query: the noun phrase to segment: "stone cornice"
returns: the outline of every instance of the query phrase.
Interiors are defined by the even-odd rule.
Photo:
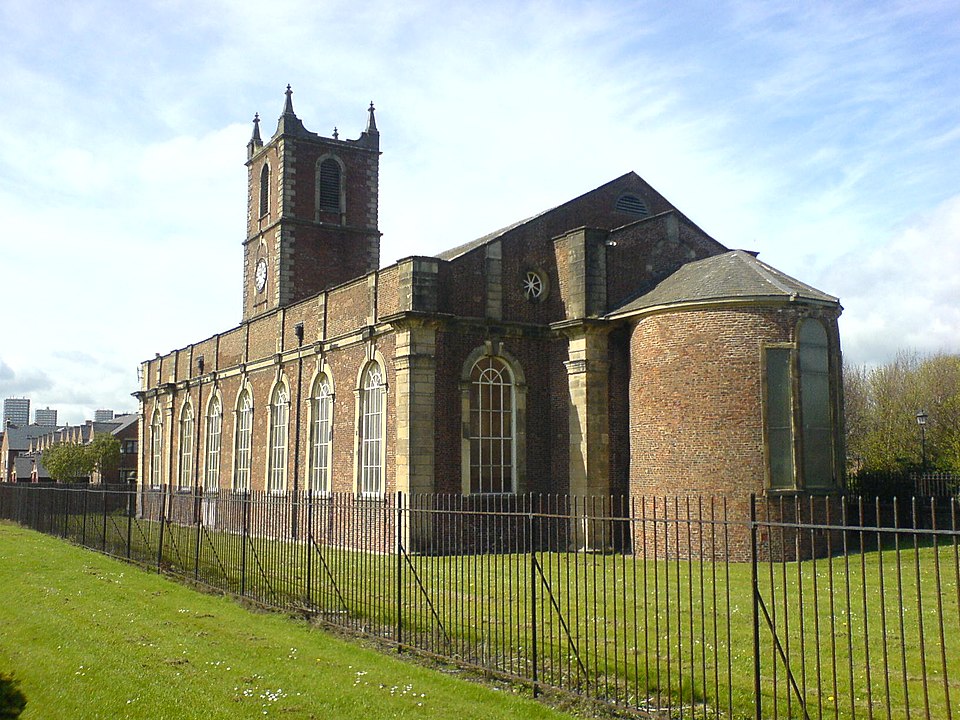
[[[674,312],[701,311],[706,310],[722,310],[731,308],[748,307],[756,309],[796,307],[807,305],[815,307],[835,309],[837,318],[842,313],[843,307],[838,303],[796,296],[776,296],[757,296],[680,302],[627,311],[610,313],[605,317],[610,320],[623,320],[632,321],[643,317]]]

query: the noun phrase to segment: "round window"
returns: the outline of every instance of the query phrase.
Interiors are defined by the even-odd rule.
[[[544,297],[546,290],[546,279],[539,271],[526,271],[523,282],[523,291],[526,298],[531,301],[536,301],[540,300]]]

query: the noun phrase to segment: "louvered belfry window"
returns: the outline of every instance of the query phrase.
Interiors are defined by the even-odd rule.
[[[321,212],[341,212],[341,168],[335,159],[328,159],[321,161],[319,172],[319,204]]]
[[[270,170],[268,165],[264,164],[261,170],[260,176],[259,215],[262,217],[268,214],[269,210],[269,198]]]

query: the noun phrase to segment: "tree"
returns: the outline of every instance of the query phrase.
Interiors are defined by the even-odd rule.
[[[874,368],[848,367],[844,368],[844,385],[846,440],[848,454],[855,468],[871,471],[900,471],[920,467],[922,462],[921,432],[915,415],[922,409],[928,414],[925,429],[927,469],[960,472],[960,356],[945,354],[922,357],[915,354],[901,352],[888,364]]]
[[[91,464],[91,470],[96,472],[100,475],[102,480],[104,476],[116,473],[119,466],[121,451],[121,443],[114,435],[107,433],[102,433],[94,436],[93,440],[85,448],[88,454],[88,460]]]
[[[91,455],[86,446],[64,443],[57,443],[43,451],[42,460],[50,477],[61,482],[74,482],[88,480],[94,466]]]

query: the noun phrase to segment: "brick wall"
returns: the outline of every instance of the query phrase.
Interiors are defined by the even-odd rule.
[[[765,474],[763,450],[762,405],[762,343],[767,342],[789,342],[796,315],[791,310],[728,309],[669,312],[644,318],[635,325],[630,340],[631,373],[629,387],[630,466],[629,487],[632,494],[649,495],[700,493],[711,495],[741,495],[763,491]]]

